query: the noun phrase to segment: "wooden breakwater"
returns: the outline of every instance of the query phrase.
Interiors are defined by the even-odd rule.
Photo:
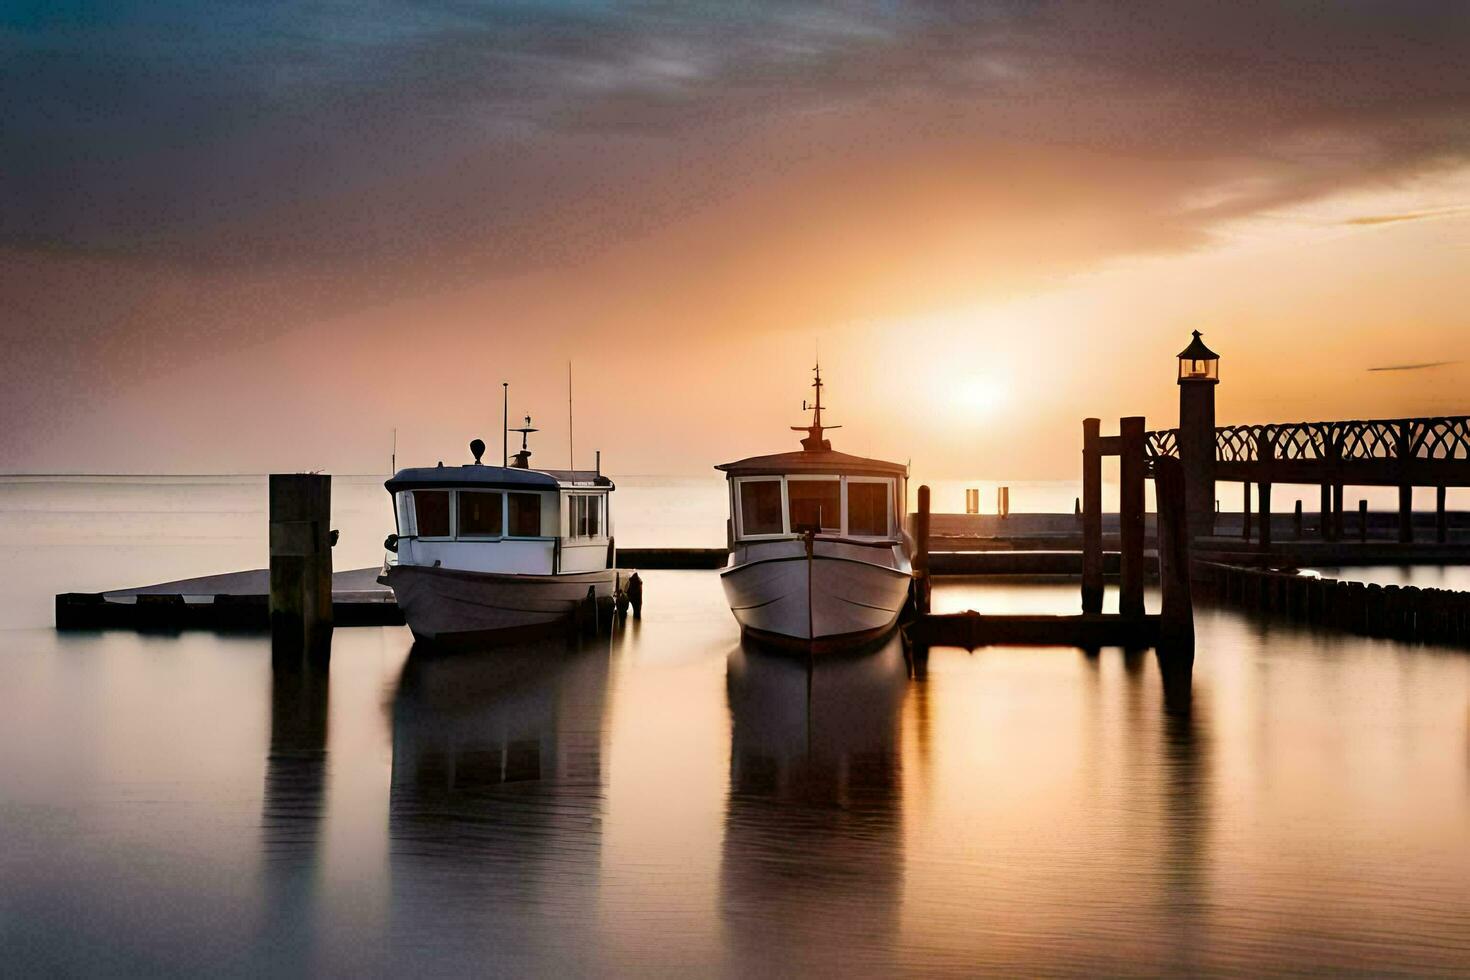
[[[1277,618],[1361,635],[1404,641],[1470,647],[1470,593],[1410,586],[1380,585],[1301,575],[1291,572],[1196,560],[1191,568],[1194,580],[1204,593],[1218,601]]]

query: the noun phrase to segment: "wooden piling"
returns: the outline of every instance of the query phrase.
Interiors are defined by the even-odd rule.
[[[1358,525],[1359,539],[1360,543],[1366,542],[1368,526],[1367,503],[1366,499],[1360,499],[1358,506]]]
[[[1413,523],[1412,485],[1400,485],[1398,489],[1398,539],[1400,543],[1410,543],[1414,540]]]
[[[914,532],[915,546],[912,564],[914,577],[912,585],[915,610],[919,615],[928,615],[930,611],[931,584],[929,566],[929,556],[931,493],[929,485],[921,485],[918,489]]]
[[[1448,525],[1446,504],[1447,500],[1447,489],[1444,485],[1435,487],[1436,495],[1436,541],[1442,544],[1447,542],[1448,534]]]
[[[269,479],[269,605],[273,648],[279,655],[292,656],[325,648],[330,642],[332,623],[332,562],[330,538],[331,476],[316,474],[272,474]]]
[[[1344,487],[1340,482],[1333,485],[1333,540],[1337,541],[1343,539],[1344,527]]]
[[[1101,613],[1103,601],[1102,511],[1101,495],[1101,451],[1100,420],[1095,418],[1084,419],[1083,478],[1082,514],[1083,518],[1083,557],[1081,591],[1083,613]]]
[[[1258,505],[1260,530],[1258,538],[1260,551],[1269,551],[1272,543],[1271,524],[1272,520],[1271,501],[1272,482],[1263,479],[1258,485]],[[1256,457],[1258,462],[1263,464],[1263,472],[1268,472],[1266,468],[1275,457],[1275,439],[1273,434],[1263,431],[1256,438]]]
[[[1294,538],[1299,541],[1303,539],[1304,535],[1303,504],[1301,499],[1297,499],[1295,503],[1294,514]]]
[[[1159,653],[1181,654],[1192,653],[1194,646],[1193,612],[1190,573],[1190,532],[1184,470],[1180,460],[1169,457],[1159,457],[1154,460],[1155,491],[1157,520],[1157,542],[1162,599],[1159,644]]]
[[[1120,507],[1121,571],[1119,611],[1122,616],[1142,616],[1144,612],[1144,558],[1143,549],[1145,526],[1145,419],[1141,417],[1125,417],[1120,420]]]
[[[1251,494],[1251,481],[1243,481],[1242,485],[1243,493],[1242,520],[1242,539],[1248,542],[1251,537],[1251,511],[1252,507]]]
[[[1319,521],[1319,537],[1323,540],[1331,540],[1332,536],[1331,528],[1332,506],[1331,485],[1325,483],[1320,486]]]

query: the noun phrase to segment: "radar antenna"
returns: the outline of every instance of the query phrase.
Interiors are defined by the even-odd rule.
[[[797,426],[789,427],[794,431],[802,431],[808,434],[801,442],[804,451],[831,451],[831,441],[823,438],[823,432],[827,429],[840,429],[841,425],[824,426],[822,422],[822,404],[821,397],[823,385],[820,374],[820,366],[819,361],[814,368],[815,379],[812,386],[815,390],[815,402],[809,406],[803,399],[803,411],[809,410],[813,411],[813,423],[809,426]]]
[[[515,454],[511,466],[515,468],[529,469],[529,459],[532,454],[527,445],[527,439],[529,434],[540,430],[531,426],[531,417],[528,413],[525,417],[525,426],[509,429],[508,432],[519,432],[522,436],[522,449]]]

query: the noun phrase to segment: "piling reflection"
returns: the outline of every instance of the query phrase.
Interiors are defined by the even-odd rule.
[[[329,674],[324,659],[278,658],[273,663],[270,702],[270,732],[262,810],[262,853],[265,883],[265,925],[278,956],[305,955],[311,943],[327,768]]]
[[[726,947],[745,973],[841,972],[845,965],[861,965],[865,971],[881,970],[890,958],[898,931],[903,877],[900,714],[908,673],[897,638],[881,649],[855,657],[800,660],[742,647],[727,661],[727,694],[731,719],[730,775],[721,871],[721,901]]]
[[[1165,714],[1174,717],[1184,717],[1190,715],[1193,709],[1193,650],[1161,649],[1156,651],[1156,660],[1162,687]]]
[[[572,649],[557,643],[520,645],[464,654],[445,654],[416,647],[405,662],[392,705],[392,763],[389,808],[392,945],[405,962],[459,972],[493,961],[502,971],[577,969],[590,946],[579,938],[596,920],[603,793],[602,751],[609,668],[607,643]],[[457,966],[449,960],[456,952],[467,958]]]
[[[1190,706],[1185,710],[1169,710],[1161,732],[1161,759],[1163,773],[1161,875],[1161,921],[1172,934],[1166,946],[1175,959],[1174,968],[1182,973],[1197,974],[1206,965],[1200,961],[1205,938],[1205,923],[1201,911],[1207,907],[1211,891],[1209,873],[1212,766],[1209,739],[1202,715]],[[1160,657],[1161,669],[1169,672],[1164,666],[1165,656]]]

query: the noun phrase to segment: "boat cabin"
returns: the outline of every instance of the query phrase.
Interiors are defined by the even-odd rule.
[[[717,466],[728,475],[731,545],[787,538],[809,531],[821,536],[870,541],[895,540],[901,535],[907,473],[903,465],[821,449],[754,457]]]
[[[824,431],[841,427],[822,424],[822,384],[819,366],[813,384],[815,396],[812,425],[791,427],[793,431],[806,432],[801,451],[752,457],[715,467],[727,474],[730,514],[728,537],[732,553],[741,545],[788,538],[809,532],[820,537],[849,539],[863,544],[901,540],[906,494],[907,466],[833,451]]]
[[[599,570],[611,567],[611,518],[609,506],[613,482],[595,471],[538,470],[477,464],[402,469],[384,484],[394,500],[398,564],[435,566],[473,571],[547,575]]]

